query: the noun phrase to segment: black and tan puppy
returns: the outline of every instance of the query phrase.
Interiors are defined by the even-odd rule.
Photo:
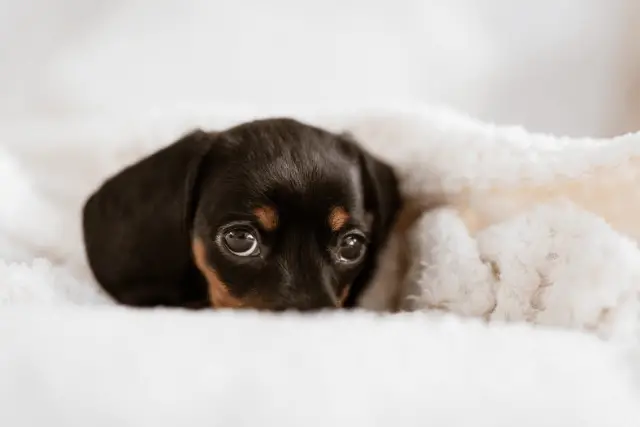
[[[349,138],[289,119],[266,119],[243,124],[219,133],[196,131],[132,165],[107,180],[87,201],[83,210],[83,231],[89,264],[99,284],[119,303],[141,307],[154,306],[252,308],[270,310],[307,310],[353,306],[369,281],[376,266],[376,255],[387,239],[400,204],[396,178],[391,168],[369,154]]]

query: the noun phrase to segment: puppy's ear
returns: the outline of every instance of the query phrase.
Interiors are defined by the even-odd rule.
[[[190,238],[191,224],[198,197],[198,185],[202,169],[212,167],[208,154],[216,139],[216,135],[197,130],[132,165],[106,180],[100,188],[88,198],[83,208],[83,229],[86,255],[93,274],[102,287],[118,302],[134,306],[185,305],[201,298],[206,300],[206,290],[188,288],[185,279],[190,272]]]
[[[368,283],[372,279],[377,267],[377,256],[386,244],[399,212],[402,204],[397,177],[392,167],[379,159],[360,146],[348,133],[345,137],[357,148],[361,171],[361,176],[363,188],[365,209],[371,217],[371,234],[367,257],[362,272],[353,284],[349,295],[345,303],[346,307],[353,307],[357,304],[357,300]]]

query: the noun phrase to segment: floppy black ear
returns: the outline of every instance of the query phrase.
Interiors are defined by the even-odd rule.
[[[370,242],[363,270],[354,283],[345,303],[346,307],[354,307],[362,292],[373,277],[377,266],[377,259],[379,252],[383,249],[389,238],[402,204],[397,177],[392,167],[379,159],[364,149],[357,142],[350,140],[358,147],[365,208],[372,221]]]
[[[190,231],[200,172],[210,161],[203,160],[214,142],[215,135],[198,130],[190,133],[173,143],[133,164],[106,180],[100,188],[87,199],[82,211],[85,248],[89,265],[97,281],[118,302],[134,306],[185,305],[200,299],[206,300],[206,289],[195,289],[186,285],[195,281],[185,279],[192,273],[190,242]]]

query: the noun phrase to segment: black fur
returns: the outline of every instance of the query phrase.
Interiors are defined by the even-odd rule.
[[[335,299],[348,285],[349,289],[344,306],[353,307],[375,271],[377,254],[386,241],[400,205],[396,177],[391,168],[369,154],[348,136],[336,134],[289,119],[260,120],[240,125],[219,133],[191,132],[172,144],[128,167],[106,181],[86,202],[83,211],[83,231],[89,264],[98,282],[117,301],[123,304],[142,307],[158,306],[205,307],[210,305],[206,282],[194,263],[191,245],[193,237],[199,237],[205,244],[208,263],[235,298],[258,297],[263,303],[260,307],[272,310],[296,309],[305,310],[335,307]],[[219,236],[225,225],[239,221],[255,230],[260,242],[260,256],[241,258],[231,255]],[[359,229],[368,241],[364,259],[352,265],[342,265],[332,255],[342,233]],[[263,230],[252,212],[259,206],[272,206],[278,214],[277,226],[271,231]],[[344,207],[350,219],[340,232],[333,232],[327,223],[331,208]]]

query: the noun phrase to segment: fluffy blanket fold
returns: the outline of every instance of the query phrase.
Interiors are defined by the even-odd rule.
[[[0,127],[0,171],[5,199],[0,207],[0,305],[0,425],[152,425],[243,425],[270,422],[281,425],[490,425],[637,426],[640,421],[640,364],[638,337],[640,274],[640,133],[604,140],[560,138],[486,124],[449,111],[424,108],[355,109],[325,112],[295,110],[257,111],[200,107],[125,117],[90,117],[5,124]],[[306,317],[289,314],[283,317],[232,313],[187,313],[169,310],[142,312],[115,307],[98,289],[86,266],[80,237],[79,211],[85,195],[109,173],[170,141],[191,127],[217,129],[256,117],[286,114],[333,130],[350,131],[362,144],[397,167],[409,205],[425,209],[409,227],[398,231],[381,258],[382,265],[362,307],[375,310],[400,308],[418,313],[375,315],[364,312]],[[607,342],[584,333],[593,331]],[[502,321],[530,323],[505,325]]]

